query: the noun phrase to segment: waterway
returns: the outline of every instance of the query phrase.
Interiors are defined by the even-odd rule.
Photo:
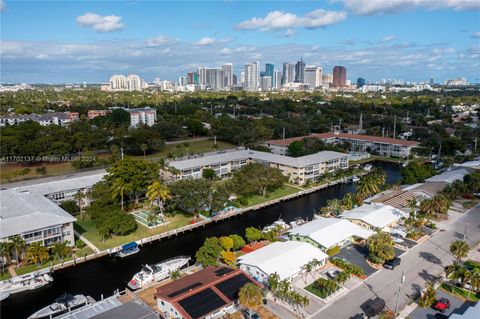
[[[152,263],[157,263],[163,260],[180,255],[194,255],[205,239],[211,236],[229,235],[234,233],[243,235],[245,228],[252,226],[261,228],[272,223],[280,217],[288,223],[298,217],[311,220],[315,211],[324,206],[327,200],[343,197],[345,193],[354,192],[355,188],[354,184],[339,184],[314,193],[256,211],[252,211],[225,221],[215,224],[211,224],[180,236],[162,240],[143,246],[140,252],[136,254],[123,259],[117,259],[109,257],[103,257],[72,267],[53,272],[54,282],[39,289],[16,294],[1,302],[1,319],[24,319],[37,310],[49,304],[61,294],[66,293],[89,295],[98,300],[101,295],[110,296],[117,289],[124,290],[127,283],[143,264]],[[394,164],[384,163],[375,163],[374,166],[384,169],[387,173],[387,183],[392,184],[398,182],[400,178],[400,167]]]

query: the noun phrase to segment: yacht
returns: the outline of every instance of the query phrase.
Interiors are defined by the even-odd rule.
[[[360,178],[357,176],[353,176],[351,180],[352,180],[352,182],[356,183],[356,182],[360,181]]]
[[[284,231],[289,229],[292,227],[286,223],[280,218],[272,224],[264,227],[262,230],[263,233],[267,233],[273,230],[279,229],[280,231]]]
[[[10,295],[16,293],[27,290],[32,290],[43,286],[53,281],[53,278],[47,273],[39,275],[39,274],[30,273],[25,275],[19,276],[0,282],[0,292],[5,300],[4,294]]]
[[[30,319],[54,318],[71,311],[89,304],[94,300],[89,297],[82,295],[76,295],[66,294],[54,300],[56,301],[48,306],[41,309],[27,318]]]
[[[157,264],[143,266],[142,270],[134,275],[132,279],[127,283],[128,287],[134,290],[144,288],[149,284],[160,281],[166,279],[170,276],[172,272],[176,271],[182,268],[188,264],[191,258],[187,256],[179,256],[162,262]]]
[[[290,222],[289,224],[291,228],[294,228],[299,226],[305,223],[305,220],[303,218],[299,217],[298,216],[295,220]]]
[[[136,242],[132,242],[119,247],[121,248],[117,251],[115,255],[118,257],[122,258],[138,253],[140,249],[139,248],[137,243]]]
[[[367,171],[371,171],[372,167],[372,165],[370,164],[366,164],[363,168],[363,170]]]

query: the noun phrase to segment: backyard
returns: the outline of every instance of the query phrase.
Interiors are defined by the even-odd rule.
[[[284,185],[283,187],[279,188],[272,192],[267,194],[265,197],[257,195],[247,197],[248,205],[245,206],[251,206],[259,204],[285,196],[293,194],[298,192],[302,190],[300,188],[288,185]]]

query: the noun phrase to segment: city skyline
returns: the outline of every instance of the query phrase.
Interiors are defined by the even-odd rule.
[[[155,78],[175,81],[200,67],[216,68],[226,63],[233,63],[233,74],[239,77],[245,63],[259,60],[262,72],[266,63],[275,64],[275,70],[282,71],[283,63],[304,60],[306,64],[320,66],[327,74],[336,65],[347,66],[347,79],[355,81],[359,76],[373,82],[386,78],[401,78],[407,81],[425,81],[433,77],[437,83],[452,78],[467,77],[470,82],[479,82],[480,32],[478,25],[480,4],[474,1],[436,1],[435,7],[423,1],[403,0],[392,3],[370,1],[361,7],[352,0],[327,2],[279,2],[257,3],[253,6],[240,2],[209,3],[188,2],[179,10],[175,3],[141,2],[103,3],[91,2],[73,3],[2,1],[1,82],[54,83],[76,82],[103,83],[113,74],[138,74],[149,81]]]

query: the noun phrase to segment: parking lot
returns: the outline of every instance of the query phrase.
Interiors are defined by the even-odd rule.
[[[368,254],[368,249],[366,246],[362,246],[351,244],[350,245],[343,247],[340,251],[335,257],[342,258],[352,263],[357,265],[362,268],[366,276],[369,276],[376,272],[377,270],[371,267],[366,261]]]
[[[448,294],[442,290],[438,289],[437,292],[437,299],[441,298],[445,298],[449,299],[450,303],[450,308],[443,313],[449,317],[453,312],[461,314],[470,306],[474,303],[469,302],[465,302],[453,296]],[[414,319],[435,319],[434,315],[440,312],[432,308],[433,307],[427,308],[417,307],[409,316],[409,318]]]

